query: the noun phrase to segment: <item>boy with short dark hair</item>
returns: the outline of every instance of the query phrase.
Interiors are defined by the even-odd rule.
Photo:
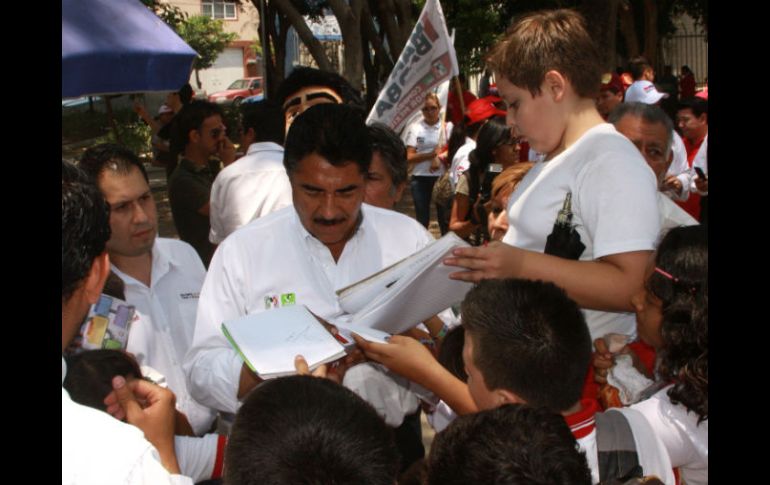
[[[660,226],[656,202],[656,181],[635,146],[602,119],[595,104],[601,81],[602,68],[596,44],[586,29],[584,19],[575,11],[562,9],[531,13],[515,23],[505,38],[494,47],[487,64],[495,71],[499,93],[508,106],[508,121],[536,152],[547,154],[545,160],[536,163],[510,198],[508,210],[509,228],[502,243],[493,243],[486,247],[458,249],[444,262],[467,270],[452,274],[453,278],[474,282],[492,278],[524,278],[550,281],[565,289],[584,311],[591,334],[596,337],[613,332],[634,335],[635,325],[630,300],[643,278],[646,262],[655,244]],[[550,250],[545,254],[547,240],[567,198],[571,196],[571,221],[584,247],[574,259],[567,259]]]

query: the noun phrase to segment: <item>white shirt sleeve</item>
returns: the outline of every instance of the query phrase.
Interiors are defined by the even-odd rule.
[[[217,456],[217,451],[219,435],[215,434],[207,434],[201,437],[181,436],[179,435],[175,436],[175,447],[178,463],[181,471],[186,476],[191,477],[195,483],[205,480],[211,479]]]
[[[225,264],[229,260],[238,260],[246,257],[226,239],[214,254],[200,294],[193,343],[185,358],[184,368],[187,375],[190,394],[201,404],[224,412],[235,413],[239,405],[237,395],[243,361],[231,347],[221,331],[221,324],[225,321],[241,316],[237,309],[244,309],[246,304],[242,289],[248,286],[241,271],[243,264]]]
[[[416,136],[417,128],[417,124],[415,123],[410,125],[407,129],[405,140],[405,144],[408,148],[410,146],[416,148],[417,146]]]
[[[708,178],[708,165],[707,154],[708,136],[706,136],[693,160],[693,167],[699,167]],[[695,184],[695,178],[698,177],[693,168],[691,174],[692,180],[689,186],[691,191],[699,194],[703,196],[708,196],[708,191],[703,192],[698,190]]]

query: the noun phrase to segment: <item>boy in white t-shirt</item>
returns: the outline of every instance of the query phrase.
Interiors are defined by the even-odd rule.
[[[517,22],[489,56],[488,65],[495,71],[499,93],[508,106],[508,121],[535,151],[546,154],[545,159],[535,164],[510,197],[508,209],[510,227],[502,243],[494,242],[487,247],[458,249],[445,263],[466,269],[450,276],[456,279],[477,282],[483,279],[514,277],[550,281],[563,288],[583,308],[592,336],[611,332],[635,335],[631,297],[643,279],[645,265],[659,232],[660,224],[656,202],[656,180],[634,145],[603,120],[596,108],[595,99],[600,87],[602,68],[596,44],[586,30],[584,18],[572,10],[554,10],[534,13]],[[574,227],[585,247],[578,261],[543,253],[546,242],[567,195],[571,194]]]

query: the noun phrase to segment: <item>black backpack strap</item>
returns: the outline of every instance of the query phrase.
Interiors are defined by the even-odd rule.
[[[643,471],[640,465],[633,433],[627,419],[621,412],[610,410],[595,415],[597,436],[596,437],[600,483],[621,483],[632,478],[643,476]]]

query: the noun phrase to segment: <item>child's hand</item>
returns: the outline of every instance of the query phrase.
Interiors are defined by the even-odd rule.
[[[592,364],[594,368],[594,380],[601,385],[607,383],[607,375],[610,369],[615,365],[613,357],[609,351],[606,342],[602,337],[594,341],[594,345],[596,350],[593,354],[592,360]]]
[[[384,365],[394,372],[412,381],[422,385],[435,366],[440,366],[429,349],[413,338],[399,335],[392,336],[387,344],[370,342],[353,333],[356,344],[363,351],[367,358]]]

